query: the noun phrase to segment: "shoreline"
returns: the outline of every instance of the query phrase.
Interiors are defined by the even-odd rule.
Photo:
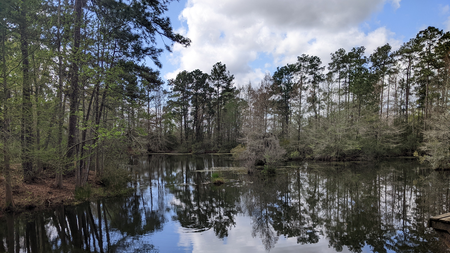
[[[75,176],[63,176],[63,188],[57,188],[53,187],[55,179],[54,175],[49,175],[45,172],[30,184],[24,183],[21,176],[18,172],[18,166],[14,166],[11,174],[12,176],[12,187],[14,207],[13,210],[5,209],[5,181],[0,182],[0,218],[3,218],[7,213],[18,214],[47,210],[48,210],[61,205],[76,205],[88,201],[94,200],[98,198],[103,198],[117,196],[128,192],[131,188],[125,188],[121,191],[117,192],[113,192],[102,186],[95,183],[95,173],[92,171],[89,172],[88,184],[90,185],[91,193],[88,198],[81,200],[75,197]]]

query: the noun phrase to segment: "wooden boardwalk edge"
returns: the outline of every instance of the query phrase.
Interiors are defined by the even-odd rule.
[[[436,216],[430,218],[428,226],[431,227],[436,230],[437,233],[444,243],[450,248],[450,213],[447,213]]]
[[[430,218],[430,221],[435,221],[442,220],[448,218],[450,218],[450,213],[447,213],[443,214],[436,216]]]

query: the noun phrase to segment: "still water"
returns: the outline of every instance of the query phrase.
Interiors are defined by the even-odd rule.
[[[153,155],[133,161],[129,168],[136,180],[133,193],[126,197],[104,199],[75,206],[59,207],[49,212],[34,213],[31,218],[22,216],[16,217],[9,216],[0,221],[0,252],[262,252],[447,252],[435,231],[426,227],[429,217],[449,211],[450,178],[446,173],[432,171],[412,160],[395,160],[376,163],[332,163],[292,162],[280,168],[275,177],[265,177],[257,173],[250,175],[242,171],[223,171],[219,172],[228,182],[220,187],[210,184],[213,169],[239,166],[228,156],[209,155],[201,156],[179,156]]]

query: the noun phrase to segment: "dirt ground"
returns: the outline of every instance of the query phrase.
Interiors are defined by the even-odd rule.
[[[54,173],[44,171],[41,175],[36,178],[32,183],[28,184],[24,183],[21,173],[20,165],[12,165],[12,184],[14,208],[14,212],[19,212],[45,209],[53,206],[62,204],[67,205],[77,203],[74,197],[75,185],[75,177],[63,177],[63,189],[54,188],[53,185],[55,180]],[[4,177],[1,175],[0,190],[0,217],[4,216],[5,210],[4,211],[5,204],[5,185]],[[94,172],[90,171],[88,183],[89,182],[93,188],[101,187],[95,184],[94,179]]]

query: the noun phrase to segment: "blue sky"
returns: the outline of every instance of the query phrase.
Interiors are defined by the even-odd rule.
[[[174,78],[179,71],[199,69],[208,73],[214,64],[220,61],[226,64],[231,73],[235,75],[235,85],[240,86],[250,82],[254,85],[258,85],[266,73],[273,73],[276,67],[295,62],[297,57],[303,53],[319,56],[324,64],[328,63],[330,54],[341,48],[348,50],[356,46],[365,46],[368,56],[378,47],[388,43],[395,49],[413,37],[421,30],[429,26],[434,26],[445,31],[450,30],[450,2],[442,0],[280,0],[248,0],[244,1],[234,0],[180,0],[170,4],[168,14],[175,30],[191,39],[193,44],[187,49],[176,44],[173,48],[173,53],[165,52],[160,57],[164,67],[160,70],[164,79]]]

